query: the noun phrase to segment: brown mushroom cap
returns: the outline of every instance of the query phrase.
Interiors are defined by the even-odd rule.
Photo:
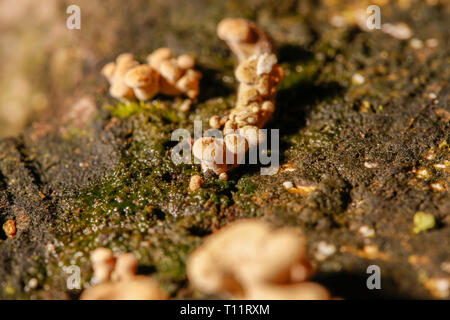
[[[192,69],[190,69],[186,71],[186,72],[176,83],[176,87],[181,91],[185,93],[189,98],[193,99],[197,97],[199,93],[199,81],[201,77],[201,73]]]
[[[171,83],[174,83],[181,77],[182,73],[181,67],[180,69],[175,59],[168,59],[170,60],[165,60],[160,63],[159,69],[158,69],[162,77],[164,77],[167,81]]]
[[[195,157],[203,161],[208,162],[223,161],[223,157],[225,156],[223,139],[216,139],[212,137],[203,137],[196,140],[193,145],[193,153]],[[218,157],[222,157],[219,160]]]
[[[181,55],[177,58],[177,65],[181,68],[187,70],[187,69],[191,69],[193,68],[195,64],[195,60],[193,56],[185,54]]]
[[[134,277],[137,271],[138,265],[138,260],[134,254],[130,253],[123,253],[118,256],[116,260],[115,268],[112,274],[112,280],[121,280],[130,278]]]
[[[121,53],[123,54],[119,54],[116,59],[117,64],[119,64],[129,62],[133,62],[134,60],[134,55],[130,53]]]
[[[104,77],[106,77],[109,82],[111,82],[114,75],[116,68],[116,64],[113,62],[109,62],[111,63],[108,63],[102,68],[101,73]]]
[[[94,277],[96,281],[101,282],[108,280],[110,277],[115,265],[115,258],[111,250],[106,248],[97,248],[90,253],[90,258],[94,272]]]
[[[134,93],[132,88],[128,87],[125,83],[121,81],[117,81],[117,82],[112,83],[110,87],[109,92],[111,96],[117,99],[124,99],[122,98],[129,99],[133,99],[134,97]]]

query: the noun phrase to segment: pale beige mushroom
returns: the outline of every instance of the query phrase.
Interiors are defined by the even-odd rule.
[[[250,147],[254,147],[265,141],[266,137],[265,133],[256,126],[248,125],[238,129],[239,134],[243,136],[247,140],[249,148]]]
[[[208,137],[202,137],[194,142],[192,150],[194,157],[200,160],[203,171],[211,170],[217,174],[225,172],[229,169],[226,163],[226,148],[224,143],[222,139],[218,138]]]
[[[80,299],[83,300],[162,300],[167,299],[167,295],[151,277],[145,276],[133,276],[133,277],[118,281],[105,282],[87,289],[82,292]]]
[[[134,94],[133,89],[128,86],[125,82],[125,76],[128,71],[138,65],[138,62],[135,60],[133,55],[129,53],[123,53],[118,56],[115,63],[109,63],[104,66],[101,72],[107,79],[109,81],[110,85],[109,93],[115,98],[120,100],[127,99],[134,99]]]
[[[195,64],[195,60],[193,56],[185,54],[181,55],[177,58],[177,63],[178,67],[179,67],[186,70],[194,68]]]
[[[159,67],[158,70],[162,77],[166,79],[169,82],[173,84],[182,76],[182,70],[178,65],[176,59],[169,59],[161,62]]]
[[[159,91],[159,73],[148,65],[140,65],[130,70],[126,73],[125,80],[125,84],[130,87],[133,88],[135,96],[140,100],[148,100],[154,97]]]
[[[106,248],[98,248],[91,252],[90,257],[91,262],[94,273],[94,278],[95,282],[103,282],[109,280],[112,272],[113,272],[115,265],[115,258],[111,250]]]
[[[176,88],[186,94],[189,98],[194,99],[198,96],[199,92],[199,85],[201,77],[201,73],[192,69],[188,69],[185,73],[176,83]]]
[[[200,175],[194,175],[192,176],[191,176],[189,184],[189,190],[192,192],[194,192],[201,188],[203,181]]]
[[[172,50],[168,48],[163,47],[155,50],[151,54],[147,56],[147,61],[150,66],[155,69],[158,70],[160,66],[161,62],[172,58],[173,54]]]
[[[111,84],[116,68],[116,64],[113,62],[109,62],[111,63],[108,63],[102,68],[101,73]]]
[[[114,281],[128,279],[134,277],[137,271],[138,265],[138,261],[134,254],[130,253],[124,253],[117,256],[116,260],[115,267],[111,275],[111,279]]]
[[[205,239],[204,243],[193,252],[189,258],[187,265],[187,275],[194,287],[205,293],[230,295],[236,298],[247,298],[257,294],[256,286],[259,286],[261,295],[266,285],[278,285],[291,284],[295,281],[303,281],[311,275],[312,267],[308,258],[305,239],[297,230],[290,228],[275,229],[270,225],[259,220],[240,220],[225,227]],[[302,277],[298,277],[298,267],[303,269]],[[297,297],[300,299],[306,297],[308,293],[303,293]],[[296,273],[295,279],[291,276]],[[316,293],[311,293],[312,297]]]
[[[220,116],[216,115],[212,116],[209,120],[209,124],[211,128],[215,129],[219,129],[221,127],[220,120]]]

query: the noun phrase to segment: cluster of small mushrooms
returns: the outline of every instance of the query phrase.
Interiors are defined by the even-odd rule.
[[[210,118],[210,126],[215,129],[223,128],[223,138],[205,137],[198,139],[194,142],[193,149],[194,156],[201,161],[203,171],[211,170],[221,178],[227,179],[226,172],[235,167],[242,162],[248,149],[254,148],[266,139],[265,134],[260,130],[271,118],[275,109],[275,98],[277,91],[277,86],[282,80],[284,76],[283,68],[277,64],[277,58],[273,51],[273,47],[267,35],[253,23],[243,19],[226,18],[219,24],[217,32],[219,37],[227,43],[238,59],[239,63],[235,71],[235,75],[239,83],[236,105],[227,116],[223,117],[217,115]]]
[[[139,64],[131,53],[125,53],[121,54],[117,57],[115,62],[111,62],[105,65],[102,70],[102,74],[106,77],[110,84],[109,92],[111,96],[120,100],[131,100],[136,98],[139,100],[149,100],[159,93],[171,96],[185,95],[191,99],[195,99],[199,93],[199,81],[202,74],[194,69],[195,61],[193,56],[184,54],[175,58],[173,52],[168,48],[160,48],[148,55],[146,64]]]
[[[274,229],[271,225],[256,219],[236,221],[207,237],[202,245],[191,254],[187,263],[187,274],[191,284],[203,293],[242,299],[330,299],[330,293],[319,284],[306,281],[314,270],[307,255],[306,242],[302,234],[292,228]],[[222,179],[227,179],[226,172],[237,166],[250,148],[255,147],[266,138],[261,129],[271,118],[275,109],[275,98],[278,85],[285,75],[282,67],[278,65],[272,44],[267,35],[253,23],[243,19],[227,18],[220,22],[217,32],[219,37],[226,42],[238,59],[235,75],[239,83],[236,105],[227,115],[213,116],[210,120],[210,127],[223,130],[223,138],[205,137],[196,140],[193,145],[193,155],[200,160],[203,171],[211,170]],[[147,64],[140,65],[130,53],[118,55],[115,63],[108,63],[101,72],[111,84],[110,94],[117,99],[132,99],[147,100],[159,93],[167,95],[185,95],[194,100],[199,93],[199,81],[201,74],[194,70],[194,58],[185,54],[175,58],[169,48],[160,48],[147,57]],[[94,281],[98,284],[84,291],[81,299],[165,299],[166,295],[150,277],[136,275],[137,259],[131,254],[113,255],[109,249],[99,248],[92,252],[91,259],[94,270]],[[190,183],[191,192],[197,190],[202,183],[201,176],[194,176]]]
[[[166,294],[151,277],[140,275],[136,275],[138,264],[137,258],[131,253],[122,253],[115,256],[110,249],[104,248],[98,248],[91,252],[91,261],[94,272],[93,281],[97,284],[85,290],[84,290],[80,298],[83,300],[122,300],[126,299],[135,300],[161,300],[167,298]]]

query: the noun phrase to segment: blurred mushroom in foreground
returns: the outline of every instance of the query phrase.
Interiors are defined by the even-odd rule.
[[[104,248],[98,248],[91,253],[91,261],[94,271],[94,279],[98,284],[83,291],[80,299],[85,300],[162,300],[167,298],[166,294],[159,286],[157,282],[150,277],[136,274],[138,263],[137,258],[131,253],[125,253],[114,256],[111,250]]]
[[[306,243],[304,236],[293,228],[286,228],[274,229],[270,224],[257,220],[249,219],[235,222],[227,226],[206,238],[205,242],[192,253],[187,264],[187,275],[193,286],[204,293],[222,295],[234,298],[251,299],[330,299],[329,291],[318,284],[304,281],[311,276],[313,269],[307,254]]]

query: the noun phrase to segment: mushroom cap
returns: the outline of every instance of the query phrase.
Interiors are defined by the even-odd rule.
[[[199,175],[194,175],[190,177],[189,188],[190,191],[194,192],[200,188],[202,184],[202,177]]]
[[[195,140],[195,142],[193,144],[192,150],[194,157],[199,158],[197,159],[203,160],[204,156],[203,155],[204,151],[208,145],[214,142],[214,138],[212,137],[202,137],[202,138]]]
[[[126,280],[122,280],[113,282],[105,282],[89,288],[83,291],[80,298],[82,300],[160,300],[167,299],[167,295],[152,278],[145,276],[135,276]]]
[[[108,63],[102,68],[101,73],[104,77],[108,79],[108,81],[111,81],[115,72],[116,68],[116,64],[113,62],[109,62],[111,63]]]
[[[116,59],[117,64],[128,62],[131,62],[135,60],[134,57],[134,55],[130,53],[121,53],[123,54],[119,54]]]
[[[209,124],[211,128],[218,129],[221,127],[220,120],[221,119],[220,116],[216,115],[212,116],[209,120]]]
[[[264,101],[261,107],[261,110],[266,112],[273,113],[275,110],[275,106],[273,102],[269,100],[268,101]]]
[[[104,262],[114,261],[114,256],[111,250],[107,248],[101,247],[94,249],[90,254],[90,260],[93,265],[100,263],[106,263]]]
[[[113,270],[115,266],[115,257],[110,249],[100,247],[92,251],[90,255],[90,258],[94,272],[94,280],[97,282],[101,282],[105,281],[109,279]]]
[[[177,64],[180,68],[185,69],[189,69],[193,68],[195,64],[195,60],[193,56],[192,55],[182,54],[184,55],[180,55],[177,59]]]
[[[136,274],[138,266],[138,260],[134,254],[132,253],[123,253],[118,256],[116,260],[115,268],[112,275],[113,280],[117,280],[126,279],[132,277]]]
[[[175,84],[169,81],[165,78],[161,76],[159,78],[160,93],[170,96],[175,96],[179,95],[183,93],[179,88],[177,88]]]
[[[175,83],[181,76],[182,72],[181,68],[179,68],[175,59],[171,59],[162,61],[161,62],[158,69],[162,77],[164,77],[167,81],[171,83]]]
[[[239,18],[224,18],[219,24],[217,28],[217,33],[219,38],[223,40],[237,42],[247,42],[251,40],[253,36],[253,32],[251,26],[247,20]]]
[[[153,84],[155,80],[157,74],[149,65],[140,65],[131,69],[126,73],[124,81],[125,81],[125,84],[132,88],[149,86]]]
[[[171,59],[173,55],[173,54],[172,50],[168,48],[163,47],[158,49],[157,49],[147,56],[147,61],[150,66],[154,68],[159,68],[160,63],[165,60]]]
[[[135,61],[133,56],[129,54],[122,54],[115,60],[117,61],[115,70],[113,78],[113,81],[123,81],[124,79],[125,74],[131,69],[140,64],[136,60]]]
[[[235,222],[208,236],[204,243],[192,253],[188,261],[187,270],[188,277],[195,287],[207,293],[229,293],[233,295],[238,295],[255,284],[269,282],[284,283],[290,280],[290,270],[293,265],[306,260],[306,242],[303,236],[295,230],[287,228],[273,230],[270,225],[259,220],[248,219]]]
[[[218,138],[216,139],[212,137],[203,137],[196,140],[193,145],[192,151],[195,157],[201,160],[202,162],[220,164],[225,164],[225,146],[223,140]]]
[[[266,137],[264,131],[260,129],[256,126],[251,125],[247,125],[242,127],[238,129],[238,133],[246,138],[246,139],[248,143],[249,147],[256,146],[261,143],[265,141]]]

